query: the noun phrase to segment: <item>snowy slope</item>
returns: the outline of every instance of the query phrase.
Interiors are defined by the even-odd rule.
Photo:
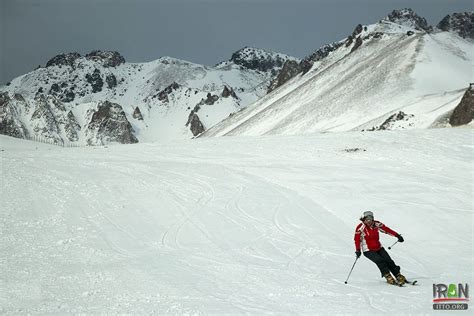
[[[359,130],[377,128],[391,116],[400,112],[405,113],[404,119],[391,125],[391,129],[404,128],[426,128],[434,125],[443,126],[443,119],[457,106],[470,82],[473,82],[474,42],[469,39],[464,39],[452,32],[436,32],[428,33],[414,29],[408,25],[382,20],[381,22],[361,28],[359,47],[356,40],[345,40],[344,44],[320,61],[315,62],[311,70],[304,75],[300,74],[276,90],[204,133],[205,136],[240,135],[260,135],[279,134],[288,135],[332,131]]]
[[[195,131],[191,131],[189,126],[185,126],[192,110],[197,114],[204,128],[209,128],[232,113],[263,96],[271,78],[285,60],[294,58],[281,54],[266,52],[265,65],[270,63],[273,67],[268,69],[254,69],[237,64],[231,60],[224,65],[209,67],[169,57],[164,57],[148,63],[127,63],[118,53],[101,51],[82,56],[76,53],[58,55],[51,59],[46,66],[14,79],[8,86],[0,87],[0,93],[7,93],[12,102],[0,102],[0,125],[2,120],[8,120],[1,115],[5,111],[15,114],[7,118],[14,121],[13,126],[19,126],[15,132],[8,134],[23,137],[40,136],[58,142],[100,144],[102,135],[87,136],[92,113],[96,111],[100,102],[107,101],[118,104],[124,112],[133,129],[133,134],[141,141],[151,141],[190,138]],[[39,103],[37,98],[42,95],[60,104],[60,110],[54,106],[43,106],[46,113],[51,113],[49,120],[42,116],[38,119],[33,114]],[[75,130],[77,138],[70,138],[63,123],[67,115],[74,118],[81,126]],[[247,62],[258,66],[263,62],[251,59],[262,56],[247,56]],[[229,97],[222,96],[225,87],[235,93]],[[209,94],[214,98],[212,102],[204,103]],[[25,101],[19,102],[14,100],[15,95]],[[261,52],[257,48],[249,51]],[[142,116],[133,114],[138,111]],[[274,59],[276,64],[271,64]]]
[[[357,132],[303,136],[208,138],[160,144],[75,148],[63,148],[0,136],[1,181],[0,196],[0,312],[11,314],[129,313],[134,314],[230,314],[374,314],[379,313],[432,314],[432,283],[473,283],[473,191],[472,184],[473,130],[466,128],[403,131]],[[419,279],[421,286],[400,288],[385,284],[374,264],[363,258],[359,260],[347,285],[344,281],[354,260],[353,232],[361,212],[373,210],[377,218],[404,236],[405,242],[394,247],[390,253],[407,277]],[[380,238],[386,248],[396,239],[385,235]]]

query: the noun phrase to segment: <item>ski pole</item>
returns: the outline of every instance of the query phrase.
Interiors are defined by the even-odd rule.
[[[345,282],[346,285],[347,283],[347,282],[351,274],[356,263],[359,258],[360,257],[356,257],[355,261],[351,269],[347,278]]]
[[[395,243],[388,247],[389,250],[397,243],[399,242],[398,239]]]

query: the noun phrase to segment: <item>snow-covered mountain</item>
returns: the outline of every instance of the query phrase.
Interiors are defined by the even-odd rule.
[[[0,87],[0,133],[22,138],[43,138],[58,143],[87,144],[93,145],[114,142],[126,143],[185,138],[200,135],[230,135],[293,134],[332,131],[410,128],[423,128],[431,126],[448,126],[450,122],[471,122],[473,102],[466,90],[473,80],[474,42],[473,12],[456,13],[446,16],[434,29],[411,9],[395,10],[377,23],[369,25],[358,24],[347,38],[321,47],[301,60],[285,55],[247,47],[235,52],[229,60],[210,67],[168,57],[145,63],[127,63],[119,53],[95,51],[83,56],[77,53],[61,54],[48,61],[46,65],[13,80],[8,85]],[[465,110],[453,111],[466,93],[463,105]]]
[[[448,15],[445,17],[438,23],[437,28],[444,31],[450,31],[455,32],[463,38],[467,38],[474,39],[474,17],[472,12],[463,12],[461,13],[455,13],[451,15]]]
[[[297,60],[292,57],[259,49],[246,47],[233,54],[231,59],[214,67],[209,67],[169,57],[164,57],[148,63],[129,63],[117,52],[94,51],[84,56],[77,53],[60,54],[48,61],[46,65],[13,80],[7,85],[0,88],[0,133],[22,138],[41,137],[59,143],[70,143],[95,145],[111,142],[129,143],[191,137],[200,133],[239,109],[260,98],[266,93],[270,80],[279,71],[286,60]]]
[[[465,94],[468,101],[467,111],[456,111],[468,115],[459,121],[472,121],[474,101],[466,91],[473,80],[474,51],[473,12],[456,14],[446,17],[435,29],[410,9],[394,11],[377,23],[369,25],[357,25],[351,35],[340,41],[322,47],[298,63],[293,61],[288,61],[270,86],[271,93],[205,132],[203,136],[283,134],[301,134],[317,132],[336,131],[415,128],[448,126],[452,114]]]

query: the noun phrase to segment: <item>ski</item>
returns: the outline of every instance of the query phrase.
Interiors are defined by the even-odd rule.
[[[410,281],[406,280],[406,283],[412,285],[412,286],[416,285],[420,285],[416,282],[419,282],[416,280]]]

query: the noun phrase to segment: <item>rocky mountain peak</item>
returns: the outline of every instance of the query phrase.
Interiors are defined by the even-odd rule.
[[[117,52],[113,51],[108,51],[94,50],[85,56],[86,58],[87,59],[101,62],[102,63],[104,67],[115,67],[121,64],[125,63],[125,58]]]
[[[425,18],[421,17],[414,12],[411,8],[405,8],[403,9],[393,10],[388,16],[383,19],[384,21],[388,21],[409,27],[419,31],[423,31],[430,32],[432,31],[432,27],[428,25],[428,24]]]
[[[47,62],[46,67],[57,66],[73,66],[75,61],[82,56],[78,53],[76,52],[72,52],[70,53],[66,53],[57,55],[52,58]]]
[[[247,47],[245,47],[232,54],[230,61],[236,64],[244,67],[249,69],[261,71],[263,72],[276,71],[281,69],[287,60],[295,60],[297,59],[283,54],[270,52],[262,49]]]
[[[96,61],[101,63],[103,67],[115,67],[121,64],[126,63],[124,57],[117,52],[113,51],[107,51],[95,50],[84,56],[88,60]],[[46,63],[46,67],[57,66],[68,66],[73,67],[76,60],[83,57],[79,53],[75,52],[66,53],[57,55],[52,58]]]
[[[438,23],[437,28],[444,31],[451,31],[456,33],[463,38],[467,38],[474,39],[474,12],[464,12],[460,13],[454,13],[445,17]]]

